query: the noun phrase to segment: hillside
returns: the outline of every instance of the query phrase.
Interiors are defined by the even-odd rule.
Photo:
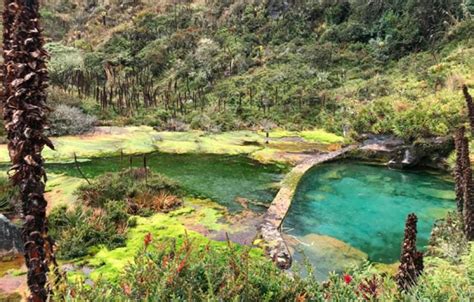
[[[474,0],[6,0],[0,3],[4,15],[0,142],[0,248],[0,301],[474,301],[474,184],[472,177],[474,118]]]
[[[474,50],[472,13],[474,8],[472,1],[426,1],[325,1],[304,0],[281,4],[277,1],[161,1],[156,3],[143,1],[46,1],[42,10],[44,27],[50,40],[52,101],[80,107],[87,112],[97,116],[103,125],[132,125],[145,124],[164,129],[179,130],[188,128],[219,131],[279,127],[291,130],[319,128],[356,138],[363,133],[394,134],[409,140],[427,136],[447,135],[461,120],[463,99],[460,90],[460,84],[473,85]]]

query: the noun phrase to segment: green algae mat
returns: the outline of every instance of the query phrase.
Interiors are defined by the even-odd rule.
[[[56,150],[45,149],[42,154],[48,163],[61,163],[73,161],[74,153],[81,160],[114,156],[122,154],[140,154],[154,152],[181,154],[191,153],[236,155],[245,154],[263,163],[276,162],[289,163],[280,154],[287,152],[305,152],[317,150],[323,150],[343,142],[343,138],[318,129],[310,131],[297,132],[275,131],[270,133],[271,140],[267,145],[264,133],[253,131],[238,131],[218,133],[208,133],[200,131],[178,132],[158,132],[147,126],[138,127],[97,127],[94,133],[78,136],[65,136],[52,139]],[[0,145],[0,162],[9,162],[7,145]],[[297,141],[285,141],[285,138],[299,138]]]

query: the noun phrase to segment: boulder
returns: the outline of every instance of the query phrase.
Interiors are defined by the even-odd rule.
[[[418,165],[432,167],[432,168],[447,169],[448,166],[445,160],[454,149],[454,142],[452,137],[438,137],[432,138],[420,139],[402,149],[388,162],[388,166],[392,168],[403,169],[413,167]]]
[[[11,257],[22,252],[23,250],[23,245],[21,237],[21,233],[20,229],[9,221],[4,215],[0,214],[0,259],[7,257]]]
[[[375,135],[369,134],[362,137],[362,143],[359,149],[358,149],[353,153],[353,157],[363,160],[373,161],[388,162],[393,158],[399,153],[407,147],[404,141],[393,136],[385,135]]]
[[[412,143],[408,143],[396,137],[387,135],[365,135],[360,148],[353,153],[353,157],[357,159],[373,161],[378,161],[386,163],[390,168],[401,169],[414,167],[418,165],[441,169],[447,169],[446,159],[454,148],[453,138],[449,136],[445,137],[436,137],[419,139]]]

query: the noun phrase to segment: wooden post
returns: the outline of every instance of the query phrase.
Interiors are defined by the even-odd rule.
[[[143,156],[143,163],[145,175],[145,184],[148,185],[148,179],[147,177],[148,173],[147,166],[147,158],[145,153]]]
[[[80,168],[79,163],[77,160],[77,157],[75,152],[74,155],[74,162],[77,169],[80,174],[81,174],[82,178],[84,178],[89,185],[91,185],[90,181],[88,179],[85,175]]]

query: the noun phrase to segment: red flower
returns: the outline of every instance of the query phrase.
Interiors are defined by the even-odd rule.
[[[344,274],[343,277],[344,281],[346,284],[350,284],[353,278],[351,278],[353,277],[347,274]]]
[[[149,234],[145,235],[144,241],[145,247],[146,249],[152,241],[152,237],[151,233],[147,233]]]

